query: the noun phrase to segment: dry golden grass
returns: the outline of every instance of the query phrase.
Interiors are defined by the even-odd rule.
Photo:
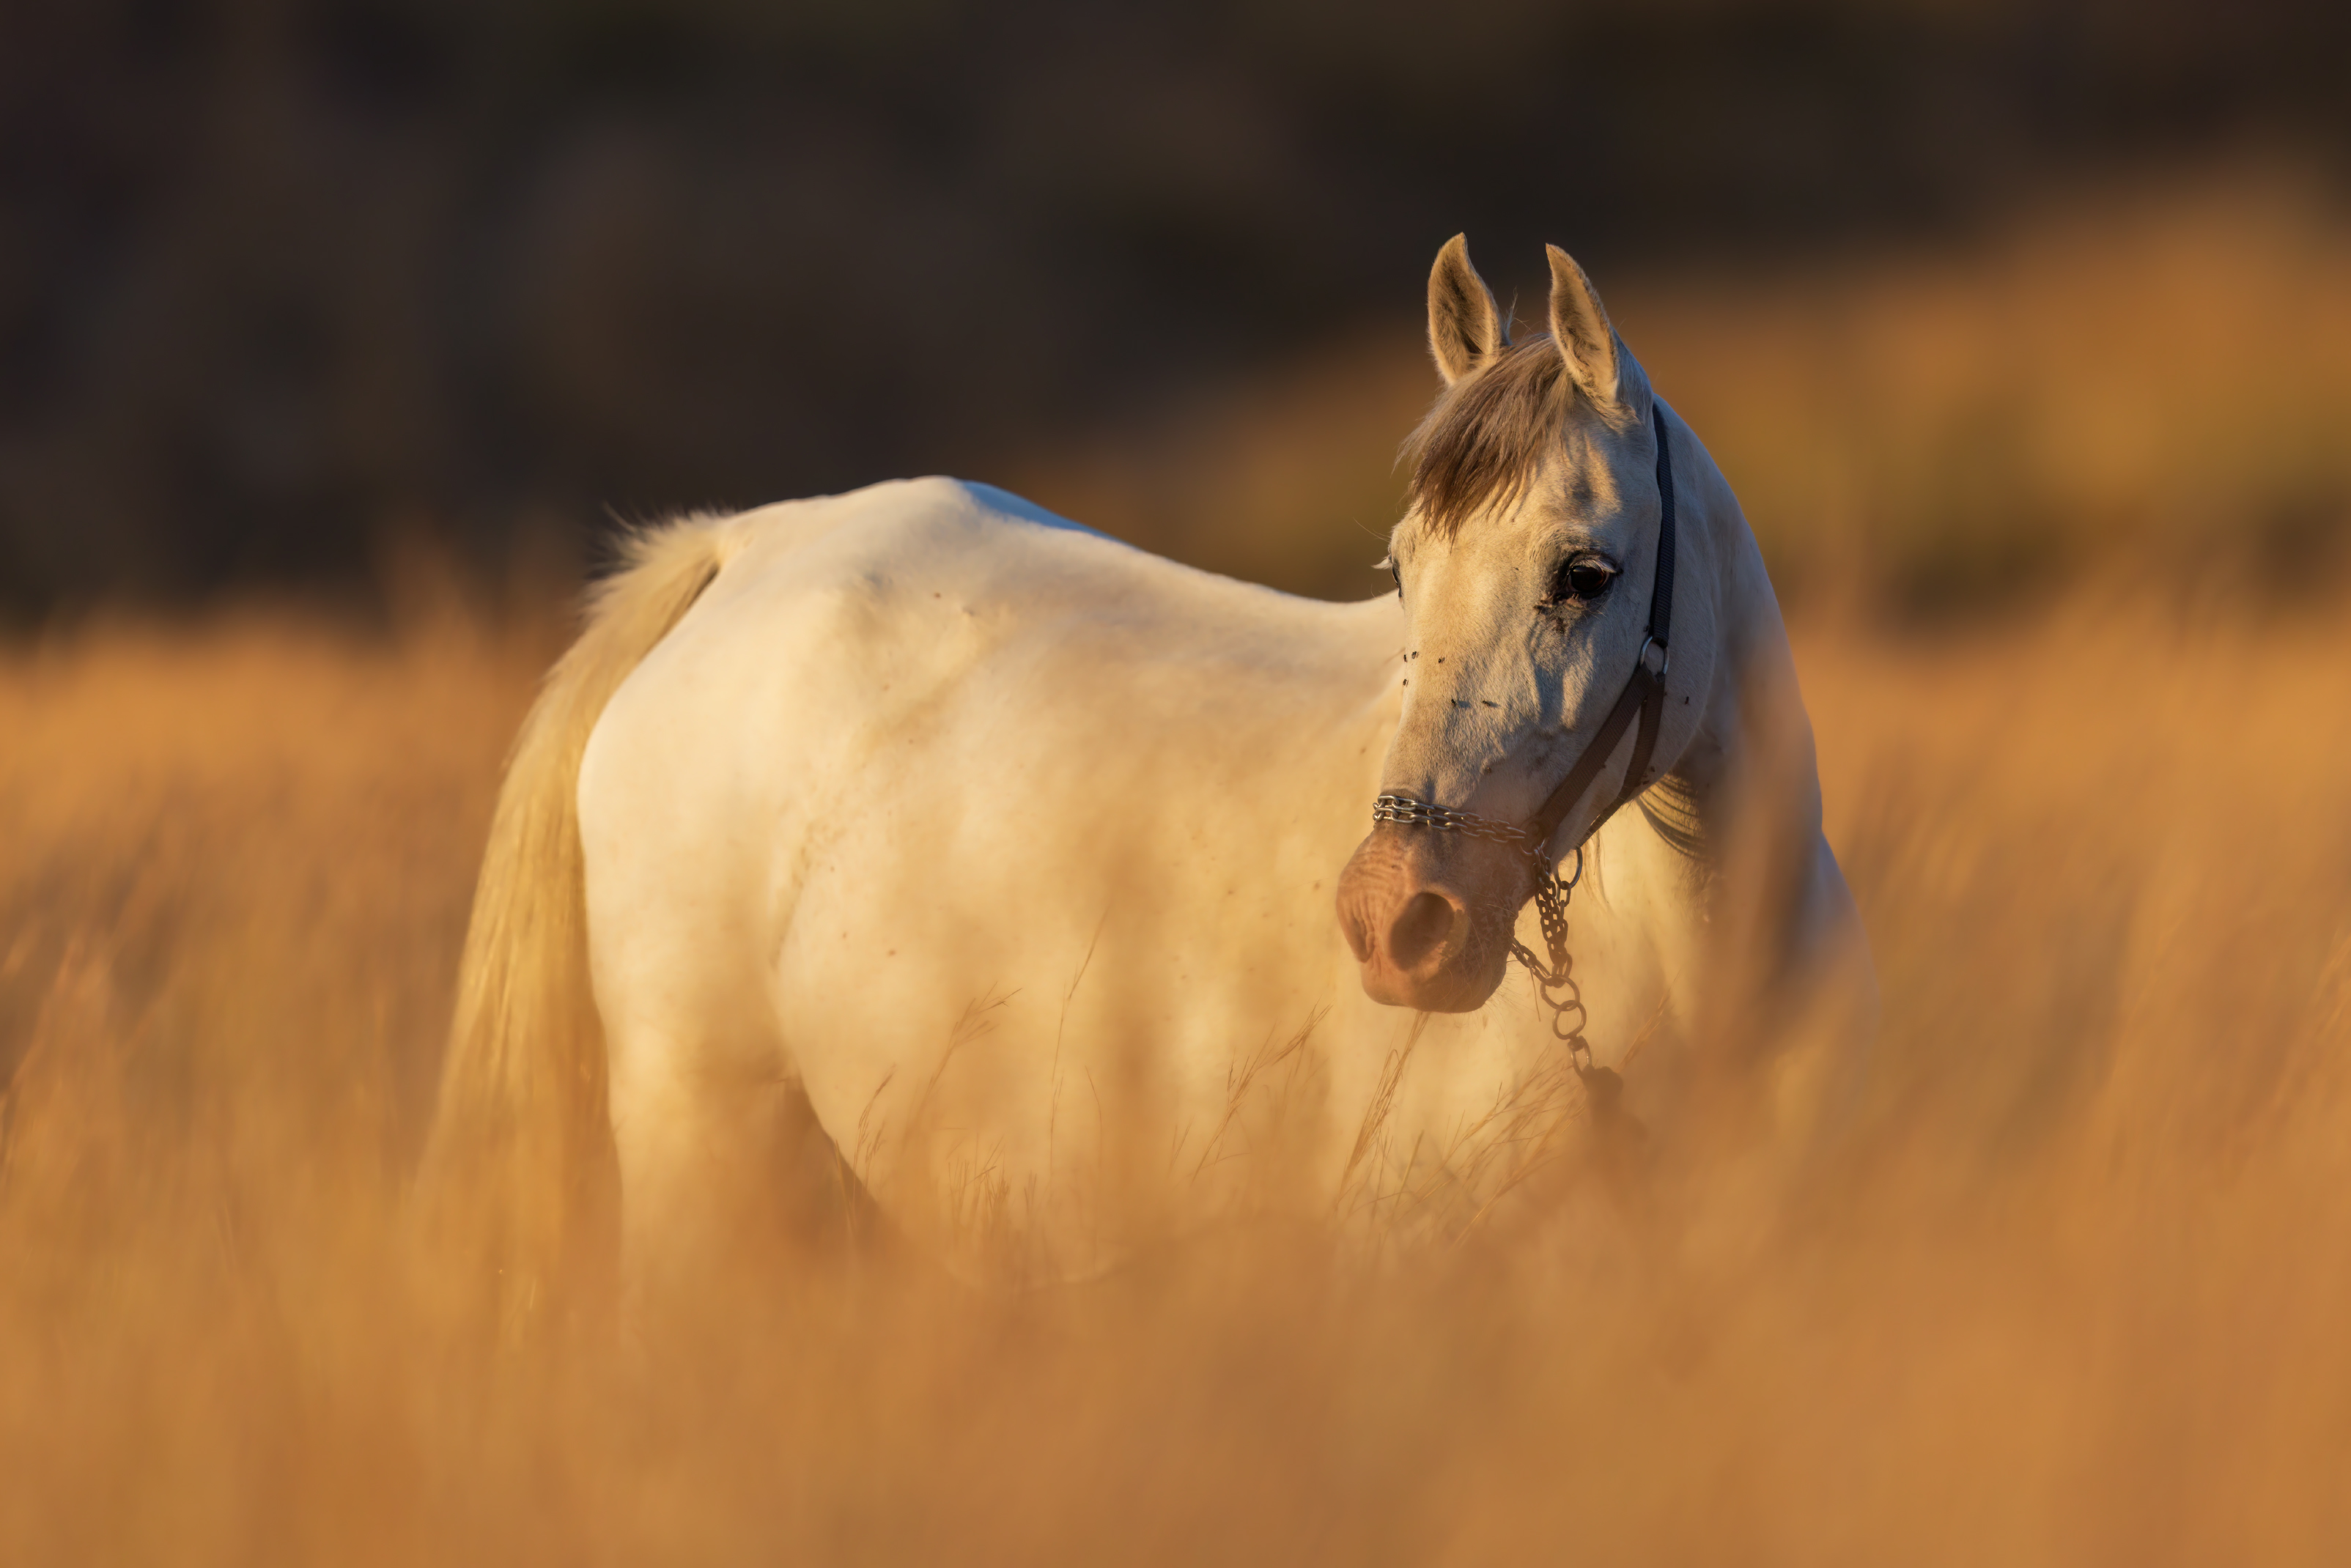
[[[61,635],[0,665],[0,1049],[13,1063],[0,1204],[0,1562],[1165,1562],[2317,1563],[2350,1551],[2351,1276],[2351,640],[2338,616],[2279,626],[2076,601],[2059,617],[1925,643],[1816,626],[1800,640],[1833,822],[1876,940],[1888,1008],[1873,1095],[1855,1143],[1778,1205],[1755,1201],[1748,1163],[1662,1129],[1646,1165],[1579,1174],[1546,1225],[1365,1277],[1299,1236],[1236,1235],[1082,1290],[985,1298],[883,1256],[813,1255],[648,1326],[632,1354],[592,1336],[488,1357],[441,1320],[400,1228],[496,765],[548,643],[440,630],[387,644],[282,618]]]

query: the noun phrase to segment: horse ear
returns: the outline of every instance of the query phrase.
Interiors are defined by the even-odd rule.
[[[1552,281],[1550,311],[1552,335],[1565,361],[1569,376],[1598,407],[1609,408],[1618,402],[1620,370],[1615,335],[1599,297],[1579,265],[1559,246],[1547,246]]]
[[[1450,386],[1497,352],[1505,340],[1492,295],[1469,261],[1465,235],[1456,235],[1439,250],[1428,284],[1428,329],[1431,350],[1443,379]]]

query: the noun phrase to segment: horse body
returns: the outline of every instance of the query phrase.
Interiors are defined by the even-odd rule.
[[[1520,862],[1365,826],[1382,789],[1521,815],[1603,692],[1626,631],[1595,610],[1526,636],[1491,634],[1525,549],[1502,533],[1397,532],[1404,593],[1353,605],[1308,601],[1158,560],[987,486],[929,478],[672,526],[615,580],[519,744],[484,875],[434,1156],[444,1167],[476,1107],[529,1103],[531,1082],[561,1082],[575,1151],[608,1111],[632,1272],[715,1245],[777,1176],[774,1144],[795,1094],[883,1210],[915,1232],[1016,1232],[1050,1272],[1082,1272],[1121,1247],[1106,1192],[1213,1209],[1246,1186],[1266,1127],[1246,1102],[1278,1081],[1288,1154],[1283,1201],[1343,1217],[1439,1169],[1473,1209],[1510,1177],[1534,1115],[1561,1110],[1562,1051],[1531,984],[1500,983],[1497,940],[1539,941]],[[1678,450],[1687,538],[1658,779],[1639,810],[1584,812],[1557,847],[1582,845],[1573,946],[1599,1063],[1648,1049],[1630,1097],[1656,1115],[1703,1013],[1725,839],[1745,773],[1767,749],[1794,783],[1773,797],[1770,834],[1790,890],[1771,910],[1779,967],[1817,977],[1858,950],[1851,903],[1824,840],[1793,669],[1761,560],[1728,486],[1685,427]],[[1604,483],[1585,538],[1629,570],[1644,515]],[[590,988],[601,1038],[540,1046],[564,986]],[[1535,486],[1590,494],[1595,431],[1576,430]],[[525,840],[560,847],[576,809],[577,887],[533,886]],[[567,895],[583,911],[576,976],[561,972]]]
[[[1369,1002],[1330,913],[1331,887],[1360,832],[1400,705],[1398,606],[1307,601],[1175,566],[1056,519],[1000,491],[935,478],[771,508],[730,520],[726,570],[610,700],[587,747],[579,789],[592,967],[635,1246],[690,1228],[717,1159],[756,1170],[759,1090],[795,1079],[834,1144],[877,1195],[984,1182],[1009,1196],[1022,1222],[1090,1226],[1106,1137],[1144,1144],[1181,1172],[1232,1155],[1205,1147],[1228,1113],[1233,1074],[1257,1054],[1305,1036],[1323,1061],[1310,1187],[1331,1197],[1383,1066],[1413,1032],[1414,1016]],[[1421,1044],[1395,1127],[1482,1112],[1546,1037],[1523,997],[1447,1019]],[[1646,986],[1610,998],[1656,1003],[1662,975],[1652,963]]]
[[[983,486],[926,479],[756,512],[724,524],[734,558],[685,618],[618,689],[590,741],[579,787],[592,971],[611,1053],[612,1109],[637,1230],[656,1189],[702,1185],[712,1151],[759,1130],[731,1131],[755,1086],[796,1078],[825,1131],[876,1194],[903,1192],[910,1156],[937,1181],[977,1176],[1043,1212],[1099,1161],[1106,1097],[1176,1130],[1214,1126],[1234,1055],[1331,1012],[1352,964],[1329,916],[1330,887],[1353,841],[1395,704],[1393,611],[1300,601],[1158,561]]]

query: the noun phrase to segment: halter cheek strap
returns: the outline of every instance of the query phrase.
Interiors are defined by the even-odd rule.
[[[1667,434],[1661,405],[1653,402],[1653,421],[1657,450],[1656,475],[1662,507],[1656,563],[1646,638],[1636,656],[1635,668],[1617,701],[1565,777],[1523,826],[1538,856],[1605,767],[1629,727],[1635,727],[1634,748],[1619,795],[1594,820],[1593,831],[1652,782],[1647,775],[1663,720],[1676,555],[1677,507]]]

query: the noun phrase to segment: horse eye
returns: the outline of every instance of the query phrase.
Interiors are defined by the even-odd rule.
[[[1392,558],[1383,564],[1386,565],[1395,584],[1396,591],[1400,598],[1404,595],[1404,587],[1401,580],[1400,568]]]
[[[1554,602],[1578,601],[1588,602],[1597,600],[1606,592],[1617,575],[1616,570],[1604,561],[1593,557],[1576,557],[1563,564],[1554,585],[1552,598]]]

